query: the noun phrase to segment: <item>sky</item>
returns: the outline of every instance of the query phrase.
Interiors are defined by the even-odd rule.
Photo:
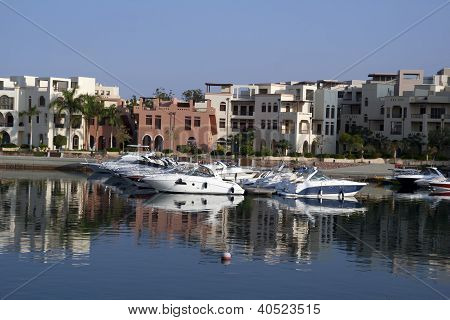
[[[232,1],[196,0],[184,1],[180,0],[148,1],[140,0],[106,1],[0,0],[1,47],[0,52],[0,76],[19,75],[54,76],[81,76],[94,77],[103,85],[119,85],[121,97],[150,96],[158,86],[172,91],[179,97],[184,90],[198,88],[204,90],[206,82],[254,83],[299,80],[333,79],[349,66],[424,17],[447,0],[312,1],[292,0],[263,1],[251,0]],[[423,69],[428,76],[445,67],[450,67],[450,8],[449,4],[340,76],[338,80],[365,79],[370,72],[395,72],[400,68]],[[68,48],[34,25],[30,21],[44,29],[72,48]],[[18,14],[7,8],[4,3],[14,8]]]

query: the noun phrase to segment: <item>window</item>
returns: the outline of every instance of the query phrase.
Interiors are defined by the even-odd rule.
[[[234,106],[233,107],[233,115],[238,115],[238,106],[236,105]]]
[[[407,108],[403,108],[403,118],[407,118]]]
[[[45,135],[41,134],[39,136],[39,144],[43,144],[44,142],[44,136]]]
[[[271,112],[271,103],[268,103],[267,108],[267,112]]]
[[[157,129],[161,129],[161,116],[157,116],[159,115],[155,116],[155,128]]]
[[[28,101],[28,108],[31,109],[32,105],[32,100],[31,96],[29,96]]]
[[[330,108],[328,104],[326,107],[326,116],[324,117],[329,118],[330,116]]]
[[[266,104],[264,103],[262,103],[261,110],[262,112],[266,112]]]
[[[421,116],[422,114],[426,114],[426,107],[422,107],[421,106],[420,111]]]
[[[191,118],[190,116],[186,116],[185,119],[185,130],[191,130]]]
[[[201,123],[200,117],[194,117],[194,127],[200,127]]]
[[[325,127],[325,135],[329,135],[329,122],[326,122]]]
[[[317,135],[321,135],[322,133],[322,125],[321,124],[317,124],[317,129],[316,133]]]
[[[291,111],[290,106],[290,104],[286,104],[286,108],[285,106],[286,110],[286,112],[290,112]]]
[[[368,99],[369,98],[365,97],[364,102],[364,106],[367,107],[368,105]]]
[[[364,116],[364,122],[367,123],[368,121],[368,116],[366,113]]]
[[[272,128],[273,130],[277,130],[278,128],[278,121],[277,120],[273,120],[272,123]]]
[[[306,91],[306,100],[314,100],[314,90],[308,89]]]
[[[343,98],[344,94],[344,92],[342,91],[338,91],[338,98]]]
[[[232,121],[232,129],[238,129],[238,121]]]
[[[379,131],[384,131],[384,123],[382,124],[380,124],[379,127]]]
[[[331,109],[331,118],[334,119],[335,117],[335,106],[333,105]]]
[[[271,128],[271,121],[269,120],[267,120],[267,129],[270,130]]]
[[[220,105],[220,111],[226,111],[226,103],[225,102],[221,102]]]
[[[265,120],[261,120],[261,129],[265,129]]]
[[[45,107],[45,98],[42,96],[40,96],[39,101],[39,106],[41,107]]]
[[[146,125],[148,126],[152,126],[152,115],[146,115]]]
[[[401,135],[402,133],[402,122],[391,122],[391,134],[394,135]]]
[[[278,105],[279,104],[275,103],[273,105],[273,112],[278,112]]]
[[[105,125],[106,123],[106,121],[107,117],[101,117],[99,123],[99,125]]]
[[[249,115],[248,113],[249,116],[253,116],[254,112],[254,106],[249,106]]]
[[[345,124],[344,132],[345,131],[347,134],[349,132],[350,126],[348,122]]]
[[[247,114],[247,106],[241,106],[240,113],[241,116],[246,116]]]
[[[331,122],[330,127],[330,135],[334,135],[334,122]]]
[[[82,116],[80,115],[73,115],[71,119],[72,125],[71,123],[71,127],[74,129],[78,129],[81,128],[82,118]]]
[[[31,123],[32,119],[30,115],[28,118],[28,123]]]
[[[226,120],[224,118],[220,118],[219,123],[219,128],[225,128],[226,126]]]
[[[384,109],[383,105],[380,109],[380,114],[383,115],[384,115]]]
[[[91,125],[95,125],[95,119],[94,118],[90,118],[89,120],[89,124]]]
[[[36,117],[36,123],[39,124],[40,120],[40,118],[38,114]]]
[[[430,115],[431,119],[440,119],[441,117],[441,115],[445,114],[445,108],[431,108],[431,112]]]
[[[390,107],[387,107],[386,110],[386,118],[390,118]]]

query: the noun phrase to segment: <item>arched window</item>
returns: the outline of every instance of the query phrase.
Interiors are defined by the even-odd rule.
[[[271,103],[268,103],[267,108],[267,112],[271,112]]]
[[[266,112],[266,104],[264,103],[262,103],[261,111],[264,112]]]
[[[384,115],[384,107],[383,105],[380,109],[380,114],[383,115]]]
[[[39,106],[41,107],[45,107],[45,101],[46,103],[45,98],[46,97],[41,96],[40,95],[39,102]]]
[[[32,98],[33,97],[29,96],[28,101],[28,108],[31,109],[32,105]]]
[[[226,103],[225,102],[221,102],[220,105],[220,109],[218,110],[222,111],[226,111]]]
[[[369,98],[365,97],[364,102],[364,106],[366,106],[367,108],[368,104],[368,99]]]
[[[13,104],[14,98],[11,98],[5,95],[4,95],[0,97],[0,109],[7,110],[12,110],[13,108]]]
[[[333,118],[334,120],[335,116],[335,106],[333,105],[331,109],[331,118]]]
[[[196,146],[196,141],[195,137],[189,137],[187,141],[187,145],[192,146]]]
[[[286,104],[286,108],[285,106],[286,110],[286,112],[290,112],[291,111],[290,108],[290,104]]]
[[[326,116],[324,117],[329,118],[330,116],[330,107],[328,104],[326,107]]]
[[[367,123],[368,121],[368,115],[366,114],[364,114],[364,122]]]
[[[77,150],[79,149],[79,139],[78,135],[75,135],[73,136],[72,149]]]
[[[273,105],[273,112],[278,112],[278,105],[279,104],[275,103]]]

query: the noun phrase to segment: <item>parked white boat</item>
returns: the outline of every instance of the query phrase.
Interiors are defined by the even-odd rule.
[[[394,178],[404,187],[428,187],[431,181],[444,181],[446,178],[437,168],[433,167],[427,167],[419,172],[421,173],[405,174],[398,175]]]
[[[314,167],[306,167],[296,172],[295,177],[281,182],[276,185],[277,192],[281,195],[289,197],[307,197],[330,198],[338,198],[351,197],[357,194],[367,183],[357,182],[340,179],[332,179],[327,177]]]
[[[146,176],[141,180],[151,187],[161,192],[197,194],[232,194],[240,195],[244,194],[244,190],[236,183],[223,180],[214,170],[206,166],[201,165],[187,172],[180,172],[176,171],[162,174],[155,174]]]

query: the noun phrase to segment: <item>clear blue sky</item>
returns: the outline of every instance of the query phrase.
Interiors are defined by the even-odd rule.
[[[185,89],[196,88],[204,89],[204,83],[208,81],[246,83],[293,80],[329,79],[349,65],[413,23],[446,0],[408,1],[282,1],[214,1],[176,0],[154,1],[135,0],[121,1],[50,1],[0,0],[9,4],[26,16],[51,32],[132,86],[141,95],[151,95],[156,87],[171,89],[178,95]],[[1,49],[0,54],[0,76],[16,75],[65,76],[76,75],[96,77],[103,84],[120,84],[122,97],[129,97],[133,92],[0,4]],[[442,10],[339,78],[343,79],[366,79],[369,72],[394,72],[400,68],[420,68],[430,75],[442,67],[450,65],[450,4]]]

